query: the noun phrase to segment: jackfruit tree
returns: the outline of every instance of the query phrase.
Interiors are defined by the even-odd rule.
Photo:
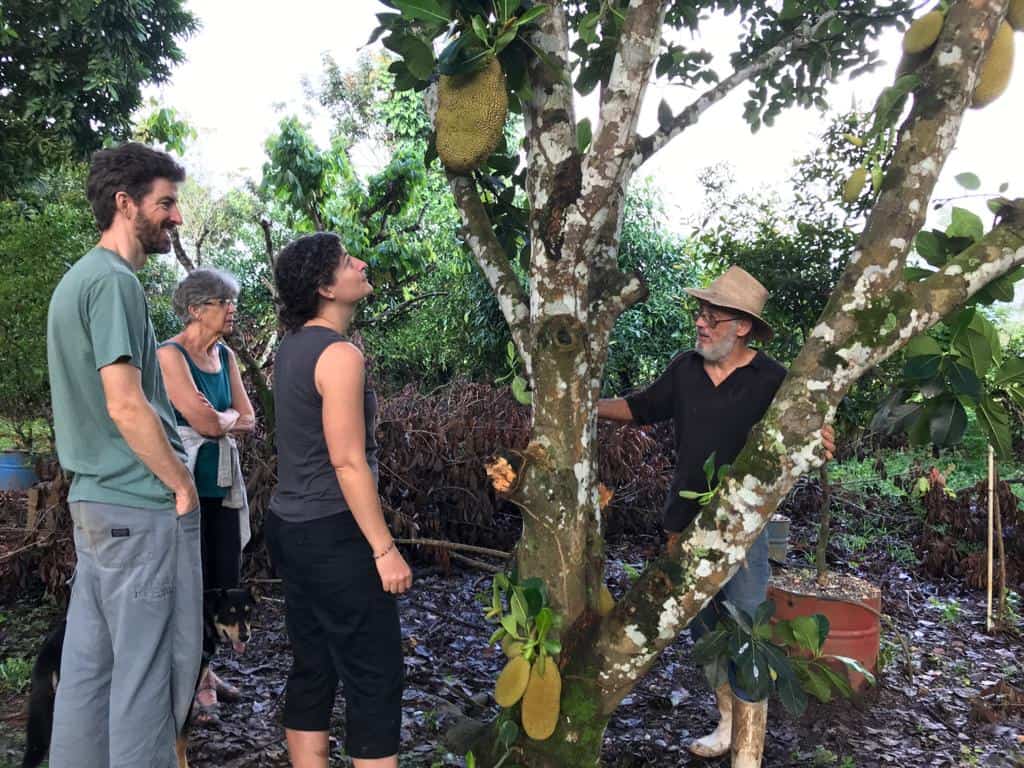
[[[671,141],[686,142],[686,131],[734,89],[749,89],[744,118],[756,130],[790,107],[824,106],[829,83],[843,71],[875,65],[873,42],[884,28],[910,22],[910,3],[869,0],[785,0],[782,4],[760,0],[588,0],[539,4],[509,0],[392,0],[375,35],[401,57],[392,66],[399,87],[424,91],[428,105],[436,108],[435,75],[472,77],[497,56],[505,76],[510,112],[522,114],[526,132],[521,153],[502,144],[475,170],[448,172],[451,190],[463,216],[465,241],[493,286],[533,391],[532,436],[508,491],[523,515],[523,532],[516,553],[519,577],[541,579],[560,621],[560,708],[553,735],[540,741],[491,723],[473,749],[478,765],[594,766],[599,763],[604,727],[619,703],[742,562],[746,552],[796,478],[821,463],[820,430],[859,377],[1024,262],[1024,200],[1003,200],[992,230],[931,273],[905,269],[916,234],[922,229],[936,180],[955,142],[988,52],[1011,3],[1007,0],[951,0],[934,44],[901,63],[894,86],[879,96],[874,139],[885,133],[890,143],[872,184],[857,191],[873,200],[847,267],[770,408],[704,512],[686,529],[678,555],[653,561],[615,607],[601,604],[605,552],[595,467],[596,411],[611,330],[622,311],[645,299],[644,281],[619,269],[618,252],[625,191],[636,169]],[[718,75],[700,44],[703,20],[713,11],[735,12],[743,22],[728,74]],[[637,118],[653,77],[705,89],[681,111],[661,103],[656,131],[640,134]],[[600,103],[597,124],[577,120],[574,96],[597,89]],[[502,227],[510,207],[525,205],[529,226],[518,237]]]

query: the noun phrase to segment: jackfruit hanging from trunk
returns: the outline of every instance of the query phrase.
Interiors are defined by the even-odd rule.
[[[497,57],[492,57],[483,68],[472,73],[441,76],[438,87],[438,102],[435,120],[437,153],[443,164],[453,173],[466,173],[480,166],[493,152],[501,141],[508,110],[508,99],[503,71]]]

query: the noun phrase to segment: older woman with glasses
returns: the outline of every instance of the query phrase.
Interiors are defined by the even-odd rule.
[[[180,332],[160,345],[157,352],[165,384],[195,480],[201,507],[201,547],[204,591],[239,587],[241,552],[250,537],[249,514],[237,445],[232,436],[254,430],[254,413],[233,354],[221,339],[233,330],[239,285],[231,275],[214,269],[195,269],[180,282],[173,293],[173,309],[185,327]],[[195,699],[196,717],[200,722],[215,722],[218,699],[230,701],[240,698],[240,690],[217,677],[211,669],[201,682]]]

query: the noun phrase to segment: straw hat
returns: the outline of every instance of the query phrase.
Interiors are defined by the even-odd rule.
[[[712,282],[706,289],[692,288],[685,288],[686,293],[710,304],[739,311],[749,316],[755,321],[750,337],[757,340],[768,341],[773,337],[773,330],[761,315],[769,294],[766,288],[757,280],[742,268],[732,265],[726,272]]]

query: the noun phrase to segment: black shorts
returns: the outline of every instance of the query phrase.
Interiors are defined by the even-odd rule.
[[[287,681],[283,721],[286,728],[303,731],[328,731],[337,686],[340,679],[346,704],[345,749],[352,758],[374,759],[398,754],[404,672],[396,597],[384,591],[368,544],[361,534],[353,539],[349,512],[300,523],[286,522],[271,512],[266,515],[266,537],[271,558],[284,584],[286,624],[293,651],[293,665]]]

